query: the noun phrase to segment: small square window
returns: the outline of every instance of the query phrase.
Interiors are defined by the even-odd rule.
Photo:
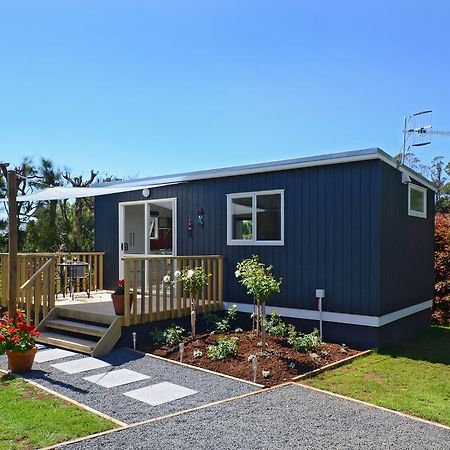
[[[412,184],[408,184],[408,214],[415,217],[426,218],[427,216],[427,190],[420,186]]]

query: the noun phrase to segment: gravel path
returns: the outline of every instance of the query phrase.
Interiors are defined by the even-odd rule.
[[[111,364],[111,367],[96,369],[76,374],[67,374],[50,366],[54,364],[87,357],[84,355],[78,354],[66,358],[44,363],[34,363],[32,372],[23,376],[68,397],[128,424],[173,413],[257,390],[258,387],[242,382],[157,359],[122,348],[119,348],[107,355],[98,358]],[[169,382],[198,391],[196,394],[156,406],[152,406],[142,402],[123,395],[124,392],[149,386],[161,382]],[[83,377],[102,373],[119,368],[126,368],[150,376],[148,379],[108,389],[83,379]],[[0,368],[7,370],[7,359],[3,355],[0,359]]]
[[[368,406],[301,387],[289,385],[210,407],[123,430],[65,446],[71,449],[194,449],[222,450],[233,449],[278,449],[379,449],[383,448],[433,450],[450,449],[450,434],[449,430]]]

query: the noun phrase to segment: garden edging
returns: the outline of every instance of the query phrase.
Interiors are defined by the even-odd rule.
[[[257,387],[262,389],[267,387],[261,384],[256,383],[243,379],[235,377],[222,373],[203,368],[177,361],[167,358],[138,350],[133,349],[128,347],[124,347],[128,350],[147,356],[157,359],[170,362],[179,365],[207,373],[227,378],[232,380],[241,382]]]
[[[314,377],[322,373],[350,363],[351,362],[356,359],[367,356],[373,352],[373,348],[359,353],[355,355],[350,356],[339,361],[334,362],[322,367],[298,376],[292,378],[292,381],[297,381]]]

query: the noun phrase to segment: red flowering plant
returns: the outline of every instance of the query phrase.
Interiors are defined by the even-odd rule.
[[[0,318],[0,354],[4,354],[6,350],[25,352],[31,349],[35,346],[35,337],[39,336],[40,332],[36,331],[34,325],[27,325],[24,311],[18,310],[16,314],[16,318],[12,318],[6,310]]]
[[[119,295],[124,295],[124,290],[125,280],[123,279],[119,279],[121,280],[118,280],[116,288],[114,292],[114,294]]]

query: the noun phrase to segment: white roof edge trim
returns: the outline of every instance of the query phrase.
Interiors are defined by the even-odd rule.
[[[176,183],[194,181],[205,179],[222,178],[226,177],[294,169],[346,163],[368,160],[379,159],[393,167],[398,168],[398,161],[378,147],[363,149],[344,152],[297,158],[231,167],[205,170],[192,172],[175,174],[138,179],[133,181],[121,181],[111,182],[103,185],[118,186],[126,184],[130,186],[134,183]],[[410,177],[423,184],[433,191],[436,191],[434,184],[422,176],[406,166],[402,165],[401,168],[408,173]]]

